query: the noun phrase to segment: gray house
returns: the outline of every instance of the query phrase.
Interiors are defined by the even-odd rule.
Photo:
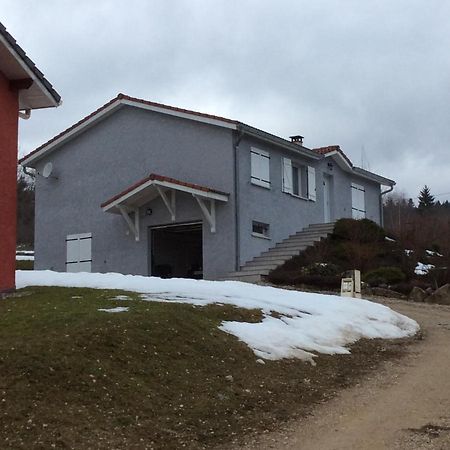
[[[366,218],[381,223],[382,185],[392,190],[394,181],[355,167],[338,146],[310,149],[303,146],[301,136],[293,136],[289,141],[237,121],[141,100],[120,94],[111,101],[20,160],[23,166],[36,169],[35,268],[62,271],[85,271],[217,279],[231,277],[246,279],[263,275],[305,247],[309,238],[316,239],[330,231],[328,224],[342,217]]]

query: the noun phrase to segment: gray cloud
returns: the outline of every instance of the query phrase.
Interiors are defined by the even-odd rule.
[[[26,153],[121,92],[152,100],[234,118],[282,136],[298,133],[305,135],[308,147],[338,143],[356,164],[360,164],[362,148],[372,170],[397,180],[400,189],[414,197],[425,182],[435,193],[450,192],[450,168],[448,150],[450,139],[450,60],[447,55],[450,42],[450,2],[435,0],[360,1],[354,0],[282,1],[192,0],[70,1],[66,0],[20,1],[3,0],[1,20],[62,95],[64,104],[56,110],[36,111],[29,122],[21,122],[20,153]]]

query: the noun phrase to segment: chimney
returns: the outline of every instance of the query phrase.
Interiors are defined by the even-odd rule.
[[[303,145],[303,141],[304,137],[300,135],[292,135],[294,136],[290,136],[291,142],[296,144],[299,145]]]

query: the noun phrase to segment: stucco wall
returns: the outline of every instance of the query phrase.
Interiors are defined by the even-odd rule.
[[[0,71],[0,185],[1,189],[0,194],[0,292],[15,289],[15,271],[17,196],[16,180],[17,174],[17,150],[18,128],[18,92],[10,88],[9,81]]]
[[[203,226],[204,264],[206,278],[215,278],[235,269],[234,216],[232,132],[227,129],[130,107],[124,107],[38,162],[38,171],[49,161],[53,162],[55,179],[47,179],[37,176],[36,203],[36,268],[65,271],[65,237],[69,234],[91,232],[93,236],[92,243],[92,271],[103,272],[109,271],[148,275],[149,259],[147,227],[171,223],[169,214],[160,200],[156,200],[141,209],[141,239],[137,243],[131,234],[127,234],[127,228],[122,217],[102,211],[99,204],[151,173],[155,173],[214,188],[230,194],[229,203],[223,204],[217,203],[217,232],[213,235],[207,226]],[[204,219],[192,196],[177,193],[177,212],[176,223]],[[151,216],[144,215],[148,206],[154,211]]]
[[[331,182],[331,221],[352,216],[351,193],[351,181],[366,186],[366,196],[367,218],[379,222],[379,196],[380,188],[379,184],[371,182],[344,171],[330,158],[315,160],[299,156],[296,153],[273,146],[259,140],[246,137],[240,142],[238,151],[239,167],[239,196],[240,250],[239,259],[241,265],[273,246],[278,242],[311,224],[324,223],[324,202],[323,179],[324,175],[328,175]],[[282,192],[282,157],[292,158],[293,163],[314,167],[316,174],[316,201],[302,199]],[[251,184],[251,166],[250,152],[252,146],[270,152],[270,173],[271,189]],[[270,239],[266,239],[252,236],[252,221],[264,222],[270,225]]]

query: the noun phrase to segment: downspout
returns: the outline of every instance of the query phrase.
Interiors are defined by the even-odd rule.
[[[31,169],[27,168],[29,167],[23,166],[22,167],[24,173],[32,178],[35,178],[36,177],[35,173],[31,172],[28,171]]]
[[[391,185],[386,191],[382,191],[380,194],[380,223],[381,227],[384,227],[384,222],[383,203],[383,196],[393,191],[394,187],[394,185]]]
[[[240,221],[240,214],[239,181],[239,169],[238,152],[238,148],[244,134],[242,130],[238,124],[237,133],[234,133],[233,145],[234,167],[234,190],[235,212],[235,231],[236,229],[235,238],[235,270],[238,271],[240,267],[240,227],[239,229]]]
[[[23,111],[25,112],[19,111],[19,116],[21,119],[28,120],[31,116],[31,109],[27,109]]]

